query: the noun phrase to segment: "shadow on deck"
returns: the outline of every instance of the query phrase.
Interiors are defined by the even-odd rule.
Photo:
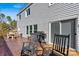
[[[6,42],[3,37],[0,37],[0,56],[13,56],[13,55],[8,46]]]

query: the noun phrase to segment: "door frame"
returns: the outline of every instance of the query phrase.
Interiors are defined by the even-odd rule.
[[[60,26],[60,33],[59,31],[60,35],[62,33],[61,28],[61,22],[57,21],[52,22],[49,22],[49,27],[48,25],[49,31],[48,35],[49,33],[48,38],[50,40],[48,40],[50,44],[54,44],[50,41],[52,40],[51,35],[51,24],[55,22],[58,22],[59,22]]]
[[[62,27],[61,21],[69,20],[73,19],[77,20],[74,22],[77,22],[78,17],[77,16],[73,17],[75,16],[68,18],[63,19],[65,20],[61,19],[57,21],[49,21],[48,24],[48,29],[49,27],[48,32],[48,39],[49,43],[48,41],[49,44],[54,44],[50,41],[52,40],[51,35],[51,24],[55,22],[61,22],[59,23],[60,25],[60,34],[62,34],[62,29],[61,31]],[[77,33],[77,30],[75,28],[75,32]],[[77,29],[77,24],[75,24],[75,25]],[[76,35],[77,35],[78,34],[76,34]],[[75,37],[76,39],[76,36]]]

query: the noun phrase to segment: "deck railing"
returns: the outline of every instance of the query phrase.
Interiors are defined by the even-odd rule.
[[[69,45],[70,35],[60,35],[56,34],[54,35],[53,46],[53,50],[54,50],[66,56],[68,56],[69,50]]]

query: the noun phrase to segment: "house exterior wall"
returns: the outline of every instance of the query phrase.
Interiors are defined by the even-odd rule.
[[[20,33],[23,33],[23,36],[26,37],[27,37],[26,30],[26,26],[28,25],[32,25],[37,24],[38,26],[38,31],[45,31],[47,35],[46,42],[50,41],[49,40],[48,37],[49,39],[49,33],[48,35],[49,31],[49,23],[56,21],[65,20],[76,18],[77,18],[76,27],[77,27],[76,30],[77,35],[76,36],[76,42],[77,50],[79,50],[79,38],[78,40],[79,36],[78,37],[79,33],[79,29],[78,27],[79,21],[79,4],[71,4],[73,3],[67,4],[61,4],[63,3],[59,4],[61,3],[56,3],[50,6],[49,5],[48,3],[35,3],[37,4],[33,4],[29,7],[30,9],[31,14],[29,16],[25,17],[25,10],[21,13],[20,14],[22,15],[22,19],[20,21],[18,18],[17,27],[20,28]]]
[[[78,29],[79,20],[79,4],[54,4],[54,5],[50,7],[50,14],[49,12],[50,16],[49,18],[51,18],[50,21],[51,22],[55,21],[66,20],[70,19],[77,18],[76,27],[76,35],[77,33],[76,38],[76,50],[78,50],[79,52],[79,35],[78,37],[79,33],[79,27]],[[72,45],[73,45],[73,44],[72,43]]]
[[[47,13],[49,13],[48,9],[49,11],[48,4],[32,4],[30,7],[30,12],[31,14],[29,16],[25,17],[25,11],[21,13],[22,17],[22,20],[18,20],[18,27],[22,30],[19,32],[23,33],[23,36],[26,37],[27,37],[26,30],[26,26],[28,25],[32,25],[37,24],[38,26],[38,31],[45,31],[46,34],[47,32],[47,37],[46,42],[48,38],[48,22],[49,14]]]

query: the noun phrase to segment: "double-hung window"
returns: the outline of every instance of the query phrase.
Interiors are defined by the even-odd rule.
[[[30,15],[30,7],[27,11],[27,16]]]
[[[30,25],[31,26],[26,26],[26,34],[32,34],[34,29],[34,33],[36,33],[38,28],[36,23],[34,26]],[[32,29],[32,27],[33,27],[33,28]]]
[[[30,16],[30,8],[26,10],[25,11],[25,16],[26,18],[29,14]]]
[[[30,34],[32,34],[32,25],[30,25]]]
[[[37,31],[37,25],[38,24],[34,25],[34,33],[38,32]]]

